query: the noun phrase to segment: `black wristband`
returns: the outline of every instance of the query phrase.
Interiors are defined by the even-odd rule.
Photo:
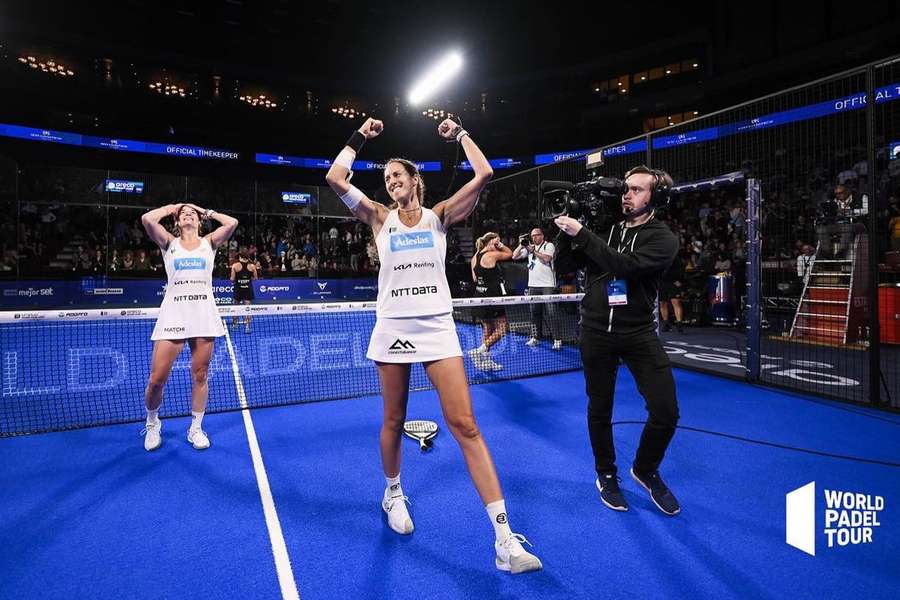
[[[366,140],[365,136],[357,130],[355,130],[346,143],[346,146],[351,148],[357,155],[360,152]]]

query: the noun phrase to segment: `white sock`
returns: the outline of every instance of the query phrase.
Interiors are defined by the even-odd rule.
[[[192,411],[192,420],[190,428],[193,429],[201,429],[202,420],[204,416],[205,412],[198,412]]]
[[[398,473],[396,477],[389,477],[385,476],[386,484],[385,497],[394,497],[403,495],[401,486],[400,481],[400,474]]]
[[[508,519],[505,506],[505,502],[503,499],[487,504],[485,507],[493,525],[495,532],[496,539],[501,542],[507,538],[512,532],[508,523]]]
[[[148,408],[147,413],[146,423],[155,423],[159,421],[158,415],[159,411],[158,409],[154,410],[149,410]]]

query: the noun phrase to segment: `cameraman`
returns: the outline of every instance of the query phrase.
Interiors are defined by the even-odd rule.
[[[554,258],[556,250],[554,244],[545,240],[543,231],[539,228],[534,228],[529,235],[520,236],[519,245],[512,254],[513,260],[518,260],[528,257],[528,287],[527,294],[532,295],[551,295],[556,293],[556,278],[554,270]],[[532,346],[537,346],[542,335],[543,316],[546,308],[547,317],[554,350],[559,350],[562,346],[561,336],[557,332],[557,314],[555,304],[551,303],[546,304],[534,303],[530,305],[531,327],[531,336],[525,345]]]
[[[568,272],[580,267],[585,267],[585,294],[581,306],[582,326],[580,347],[589,402],[588,425],[598,478],[596,482],[602,501],[611,509],[625,511],[628,506],[619,487],[611,423],[616,376],[620,359],[628,366],[645,401],[649,414],[631,470],[632,477],[647,490],[656,506],[668,516],[681,512],[678,502],[659,475],[658,468],[674,434],[679,414],[670,362],[655,332],[654,311],[660,277],[675,258],[678,248],[677,238],[664,223],[655,218],[654,208],[665,205],[672,180],[667,173],[638,165],[627,173],[621,204],[626,219],[600,235],[589,230],[578,221],[566,215],[556,217],[555,224],[559,227],[557,264],[561,270]]]

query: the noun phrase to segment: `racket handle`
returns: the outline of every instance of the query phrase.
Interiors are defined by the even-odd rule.
[[[427,451],[429,447],[425,440],[424,439],[420,439],[420,450],[423,452]]]

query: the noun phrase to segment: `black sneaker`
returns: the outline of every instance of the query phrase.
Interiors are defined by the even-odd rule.
[[[637,474],[633,467],[630,471],[633,479],[648,491],[653,502],[662,512],[670,516],[674,516],[680,512],[680,506],[677,500],[661,478],[658,471],[653,471],[643,474]]]
[[[676,329],[679,334],[683,334],[684,332],[684,330],[682,322],[678,321],[677,323],[676,321]]]
[[[662,325],[662,329],[661,327],[662,332],[668,332],[671,330],[671,326],[668,322],[664,322]]]
[[[605,505],[611,509],[619,511],[628,511],[628,506],[621,491],[619,486],[620,478],[612,473],[605,473],[598,476],[595,484],[600,493],[601,500]]]

